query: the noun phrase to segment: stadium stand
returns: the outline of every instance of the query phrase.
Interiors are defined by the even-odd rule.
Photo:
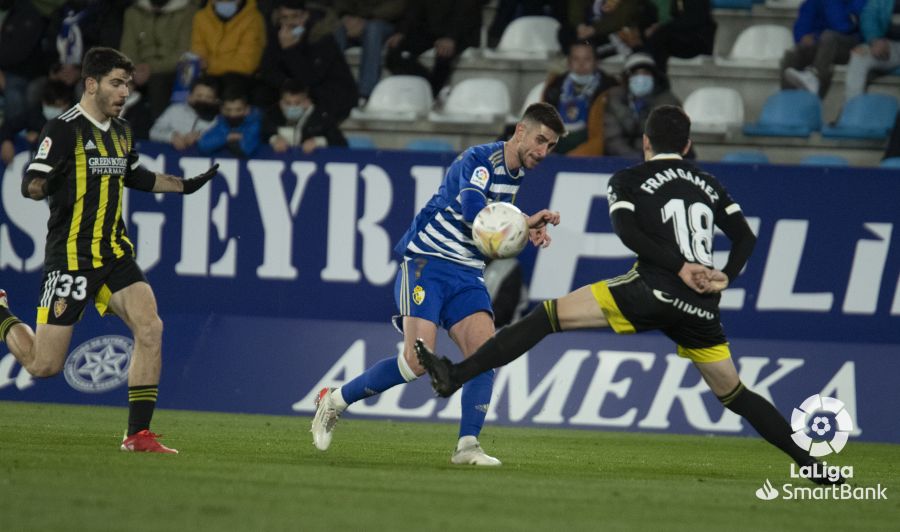
[[[445,140],[437,138],[421,138],[412,140],[405,145],[405,149],[413,151],[446,152],[456,152],[455,147],[449,142]]]
[[[737,90],[726,87],[704,87],[694,91],[685,99],[684,106],[685,111],[691,119],[693,132],[726,133],[729,129],[742,126],[744,122],[744,106],[742,97]]]
[[[463,80],[452,87],[446,102],[441,110],[429,113],[429,120],[436,122],[494,122],[499,116],[505,121],[511,110],[511,104],[509,92],[506,85],[502,81],[491,78],[475,78]]]
[[[755,164],[769,164],[769,158],[761,151],[755,150],[753,151],[739,151],[726,153],[721,159],[722,162],[744,163]]]
[[[560,24],[556,19],[546,16],[528,16],[515,19],[505,30],[496,49],[484,49],[484,56],[490,58],[517,59],[547,59],[560,52],[561,47],[557,38],[557,34]]]
[[[431,88],[427,81],[422,77],[406,75],[397,75],[384,78],[377,83],[371,95],[363,109],[353,109],[350,115],[356,118],[372,118],[386,120],[413,120],[417,118],[426,116],[432,107],[433,101]]]
[[[743,131],[745,135],[762,136],[807,137],[812,133],[820,130],[822,121],[821,112],[821,105],[817,96],[803,90],[781,90],[769,97],[757,122],[745,125]]]
[[[803,165],[826,166],[840,167],[843,166],[849,166],[849,161],[845,158],[838,155],[820,154],[815,154],[804,157],[799,163]]]
[[[831,138],[885,139],[894,125],[894,118],[897,114],[898,108],[897,99],[892,96],[881,94],[865,93],[850,99],[842,111],[835,126],[827,126],[822,129],[822,137]]]

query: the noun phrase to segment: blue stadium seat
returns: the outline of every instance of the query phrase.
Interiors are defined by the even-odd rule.
[[[351,149],[378,149],[371,137],[363,135],[347,135],[348,147]]]
[[[754,0],[712,0],[712,8],[738,9],[742,9],[751,10],[754,4]]]
[[[828,154],[815,154],[804,157],[800,162],[801,165],[822,166],[849,166],[849,161],[845,158],[841,156]]]
[[[757,150],[751,150],[747,151],[739,151],[726,153],[720,161],[724,162],[755,164],[768,164],[769,160],[766,154]]]
[[[406,144],[405,149],[413,151],[442,152],[451,152],[455,153],[457,151],[451,143],[445,140],[436,138],[424,138],[412,140]]]
[[[900,157],[890,157],[890,158],[883,159],[879,165],[882,168],[895,168],[900,169]]]
[[[813,132],[821,129],[821,102],[817,95],[804,90],[780,90],[768,98],[763,107],[759,120],[754,124],[746,124],[743,129],[744,135],[761,136],[807,137]]]
[[[827,126],[822,129],[822,137],[833,138],[882,139],[887,137],[893,126],[898,109],[898,101],[893,97],[885,94],[865,93],[853,98],[846,103],[835,126]]]

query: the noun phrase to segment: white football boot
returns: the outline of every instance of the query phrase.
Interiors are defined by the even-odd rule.
[[[333,435],[334,429],[340,417],[342,410],[336,406],[333,397],[334,388],[322,388],[319,393],[315,401],[316,407],[316,411],[312,422],[310,431],[313,436],[313,442],[317,449],[325,451],[329,448]]]
[[[479,442],[473,437],[468,436],[461,438],[456,450],[451,457],[451,463],[458,465],[497,466],[503,464],[500,460],[485,453],[481,447]]]

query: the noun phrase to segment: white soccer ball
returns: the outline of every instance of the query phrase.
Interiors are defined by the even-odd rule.
[[[496,202],[487,205],[477,215],[472,226],[472,238],[479,251],[487,258],[494,259],[514,257],[522,251],[528,241],[529,233],[526,218],[519,209],[510,203],[502,202]]]

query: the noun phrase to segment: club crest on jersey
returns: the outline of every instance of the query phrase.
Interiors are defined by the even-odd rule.
[[[35,159],[46,159],[49,154],[52,144],[52,139],[46,136],[41,143],[35,156]]]
[[[488,169],[485,167],[481,166],[476,168],[473,172],[470,182],[474,185],[484,189],[486,186],[490,175]]]
[[[417,305],[421,305],[424,300],[426,294],[424,288],[417,284],[413,291],[413,300]]]
[[[67,305],[65,298],[59,297],[54,303],[53,308],[55,317],[58,318],[66,311]]]

